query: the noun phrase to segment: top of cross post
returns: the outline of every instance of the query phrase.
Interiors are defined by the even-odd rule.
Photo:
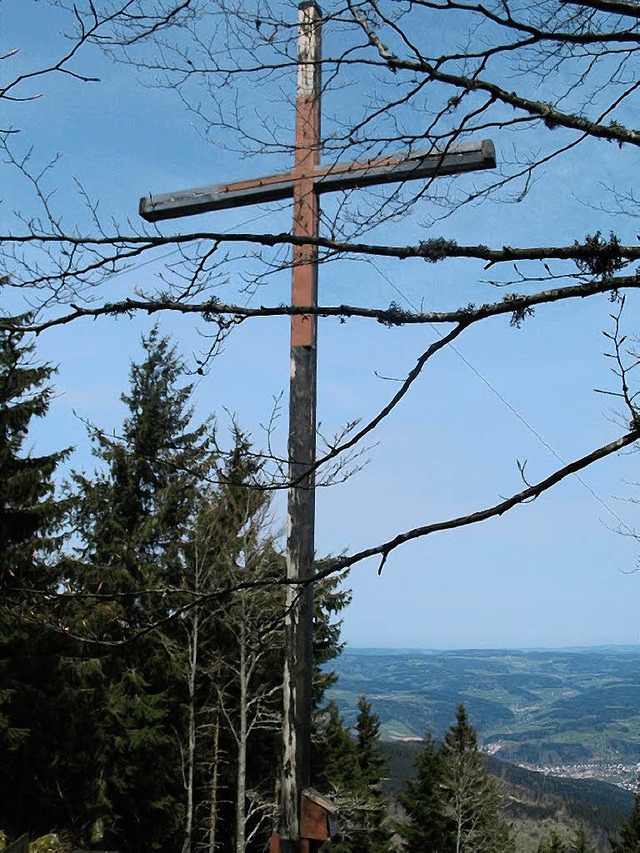
[[[318,17],[322,17],[322,12],[318,4],[315,0],[304,0],[298,4],[298,8],[301,12],[307,9],[313,9],[316,13]]]

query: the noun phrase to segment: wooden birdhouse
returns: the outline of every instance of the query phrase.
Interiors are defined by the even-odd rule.
[[[338,830],[338,811],[336,806],[328,799],[320,794],[311,787],[302,792],[301,809],[301,850],[313,853],[319,850],[322,844],[336,835]],[[280,837],[278,833],[274,833],[271,838],[269,853],[280,853]]]

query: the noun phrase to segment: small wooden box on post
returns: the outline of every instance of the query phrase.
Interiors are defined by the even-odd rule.
[[[312,697],[313,604],[316,432],[316,353],[319,198],[322,194],[376,185],[426,179],[492,168],[497,164],[492,140],[469,141],[421,151],[413,150],[396,155],[322,166],[320,162],[321,40],[322,13],[315,0],[299,3],[295,156],[293,170],[250,179],[183,190],[140,198],[139,213],[146,220],[152,222],[278,200],[293,199],[292,307],[311,311],[291,315],[289,426],[288,454],[289,470],[287,556],[287,598],[285,612],[285,657],[283,687],[283,751],[279,832],[272,837],[272,850],[281,853],[308,853],[329,838],[316,837],[329,830],[330,818],[335,821],[335,807],[310,788],[311,777],[310,756]],[[303,826],[316,826],[315,834],[304,836]]]
[[[301,803],[300,832],[300,850],[304,853],[316,853],[321,847],[323,843],[334,837],[338,831],[338,809],[330,800],[323,796],[314,789],[308,788],[302,792]],[[269,853],[281,853],[280,835],[274,832],[270,841]]]

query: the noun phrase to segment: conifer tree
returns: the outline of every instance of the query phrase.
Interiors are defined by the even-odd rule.
[[[366,788],[374,793],[380,793],[380,784],[386,763],[386,759],[380,748],[380,721],[378,715],[372,712],[372,707],[364,695],[360,695],[358,703],[358,712],[356,720],[356,757],[361,779]]]
[[[351,591],[344,586],[348,573],[342,573],[324,578],[315,584],[314,599],[313,662],[314,666],[312,687],[314,707],[321,708],[325,693],[337,680],[336,673],[326,665],[342,653],[345,645],[341,640],[342,620],[336,617],[351,603]],[[320,559],[316,564],[317,571],[321,571],[326,565],[326,561]]]
[[[349,729],[345,727],[336,702],[331,698],[323,713],[322,730],[319,740],[315,762],[316,767],[315,784],[320,790],[329,794],[337,792],[348,793],[360,786],[360,772],[357,759],[354,741],[350,734]]]
[[[373,712],[371,705],[363,694],[359,699],[355,730],[355,748],[359,787],[355,819],[356,824],[351,837],[351,850],[355,853],[387,853],[391,838],[388,814],[388,804],[382,792],[382,778],[387,761],[380,748],[380,721],[378,715]]]
[[[34,344],[24,343],[22,335],[3,330],[0,335],[0,798],[4,812],[17,829],[49,820],[54,799],[49,748],[54,749],[58,734],[55,724],[57,693],[57,650],[64,641],[33,621],[27,622],[24,617],[40,612],[47,595],[55,591],[59,582],[58,560],[59,534],[65,506],[54,498],[54,474],[69,450],[37,456],[25,447],[33,421],[46,416],[53,393],[48,383],[55,370],[50,365],[38,365],[34,360]]]
[[[318,759],[318,786],[333,798],[340,811],[339,836],[322,846],[329,853],[385,853],[389,850],[390,833],[387,827],[387,808],[380,791],[381,771],[384,761],[378,749],[379,731],[379,721],[364,697],[361,697],[354,739],[350,730],[345,727],[334,699],[329,702],[324,715],[324,722]],[[359,752],[360,745],[364,748]]]
[[[420,750],[416,758],[416,778],[408,781],[400,797],[400,801],[410,821],[400,828],[408,853],[422,853],[429,850],[436,850],[446,853],[455,850],[454,839],[455,827],[452,818],[445,813],[441,789],[445,771],[442,747],[434,738],[430,730],[427,730]]]
[[[636,789],[635,796],[634,807],[629,819],[625,822],[621,828],[619,838],[611,838],[610,841],[612,849],[612,853],[640,853],[640,786]]]
[[[568,849],[560,835],[553,829],[548,837],[541,840],[538,846],[537,853],[568,853]]]
[[[192,712],[188,714],[192,735],[184,739],[183,756],[192,755],[185,777],[192,792],[187,805],[187,849],[226,850],[233,839],[233,850],[262,850],[266,845],[275,804],[274,795],[280,770],[284,595],[285,561],[276,546],[269,511],[269,491],[263,488],[261,462],[251,448],[248,438],[237,428],[233,430],[233,448],[216,471],[217,486],[204,489],[202,508],[189,545],[185,591],[204,598],[204,605],[191,608],[180,624],[188,636],[186,644],[192,651],[186,670],[191,672],[189,693]],[[340,651],[339,622],[334,619],[349,598],[348,591],[336,588],[342,578],[331,578],[317,585],[315,600],[314,694],[320,701],[326,688],[336,677],[324,666]],[[247,582],[261,581],[262,586],[227,592]]]
[[[219,489],[209,486],[203,489],[202,503],[189,539],[186,555],[184,589],[195,603],[178,623],[183,633],[177,640],[177,648],[182,648],[185,679],[188,685],[186,730],[183,734],[182,759],[186,796],[183,853],[195,848],[215,850],[219,847],[217,829],[225,823],[218,803],[231,801],[233,794],[233,774],[230,767],[236,746],[226,724],[238,707],[230,700],[228,687],[232,676],[220,678],[220,668],[225,665],[233,670],[237,656],[233,647],[234,627],[227,624],[226,615],[231,603],[228,597],[218,602],[219,595],[234,582],[241,549],[239,543],[242,528],[250,514],[247,499],[252,506],[254,497],[260,498],[260,492],[248,490],[244,500],[240,497],[242,480],[248,473],[247,463],[240,450],[242,438],[236,433],[236,441]],[[228,826],[224,834],[232,835]],[[224,797],[219,797],[220,790],[224,791]]]
[[[460,705],[456,714],[456,721],[446,733],[444,743],[438,744],[428,731],[422,749],[417,758],[417,779],[408,782],[400,800],[407,813],[409,824],[402,829],[410,853],[432,850],[444,853],[509,853],[514,849],[510,829],[501,816],[502,799],[496,782],[489,774],[483,757],[478,747],[475,729],[469,723],[464,705]]]
[[[131,367],[129,390],[121,396],[127,410],[118,436],[91,429],[98,470],[74,475],[71,501],[75,552],[62,560],[49,560],[62,507],[53,501],[52,475],[63,454],[39,457],[20,452],[31,418],[45,415],[50,394],[44,386],[52,368],[29,365],[30,347],[19,347],[15,335],[0,340],[0,507],[0,580],[5,608],[10,595],[57,591],[61,583],[73,594],[65,613],[70,634],[44,640],[3,611],[0,616],[2,693],[0,697],[0,744],[14,751],[0,762],[0,788],[4,809],[17,818],[9,830],[60,828],[87,845],[143,852],[159,849],[226,849],[236,831],[236,850],[244,846],[237,831],[244,807],[262,797],[266,811],[272,807],[280,757],[275,704],[281,692],[282,666],[281,627],[283,560],[270,536],[260,530],[268,500],[256,481],[259,467],[245,437],[236,430],[234,448],[223,467],[215,456],[211,424],[191,427],[190,386],[183,380],[183,365],[173,346],[154,329],[143,341],[143,357]],[[315,693],[319,701],[334,677],[324,665],[340,651],[339,624],[333,618],[350,598],[337,577],[318,584],[316,599]],[[195,582],[193,573],[195,546],[207,526],[206,579]],[[254,593],[217,594],[259,574],[276,582]],[[244,706],[247,736],[241,749],[231,725]],[[242,687],[228,678],[234,670],[251,676],[243,707]],[[241,614],[265,615],[269,625],[241,624]],[[245,836],[245,849],[262,849],[260,838]],[[37,817],[28,825],[20,824],[20,807]],[[201,594],[206,604],[180,611]],[[265,699],[258,715],[252,717],[260,693]],[[207,485],[214,466],[220,485]],[[233,792],[242,783],[245,796]],[[41,711],[45,699],[50,719]],[[22,771],[31,787],[22,785]],[[270,720],[263,715],[268,701]],[[20,671],[24,684],[13,678]]]
[[[91,697],[81,729],[92,732],[93,774],[84,813],[91,816],[90,841],[138,851],[176,846],[182,831],[184,803],[179,734],[183,729],[186,699],[176,647],[176,628],[169,622],[165,629],[148,630],[169,617],[177,604],[176,591],[183,588],[187,543],[200,503],[200,485],[211,466],[211,427],[206,423],[191,429],[190,385],[183,382],[184,366],[174,347],[155,328],[143,340],[143,359],[131,367],[129,391],[121,396],[127,408],[121,436],[113,438],[93,429],[94,451],[102,467],[92,476],[76,475],[77,499],[75,522],[83,538],[77,560],[70,573],[75,589],[96,597],[90,612],[77,612],[76,619],[101,640],[118,644],[100,652],[91,651],[76,665],[77,691]],[[81,731],[75,748],[83,752]]]
[[[16,762],[0,761],[3,806],[19,816],[18,799],[45,823],[26,826],[36,831],[56,827],[87,845],[143,852],[159,849],[225,849],[234,835],[233,810],[236,814],[236,849],[243,849],[237,830],[242,801],[263,796],[267,810],[272,807],[280,756],[273,703],[281,692],[282,666],[281,627],[283,560],[270,537],[259,530],[267,498],[255,484],[258,466],[245,438],[236,431],[234,448],[224,468],[215,457],[211,424],[191,427],[190,386],[183,380],[183,365],[173,346],[154,329],[143,341],[143,357],[132,365],[128,391],[121,397],[127,409],[119,436],[91,430],[98,470],[74,475],[73,508],[74,554],[58,564],[45,558],[57,544],[52,537],[61,507],[53,503],[51,477],[63,454],[35,458],[19,452],[31,418],[46,413],[49,392],[42,388],[51,368],[1,374],[5,364],[0,358],[0,457],[5,517],[13,513],[10,524],[0,517],[1,584],[4,592],[56,591],[61,583],[73,594],[65,616],[72,635],[84,635],[86,643],[64,635],[41,644],[57,654],[44,657],[30,627],[28,659],[17,656],[27,641],[21,625],[0,616],[0,647],[4,653],[12,643],[10,660],[1,662],[3,693],[0,697],[0,739],[15,748]],[[340,649],[339,624],[333,619],[350,597],[334,577],[317,586],[315,667],[328,662]],[[252,729],[241,750],[227,722],[243,711],[242,689],[228,678],[235,667],[241,674],[243,654],[254,681],[244,707],[255,708],[259,692],[270,702],[273,719]],[[207,573],[204,584],[193,583],[194,547],[207,525]],[[276,582],[253,593],[217,595],[258,572]],[[53,720],[37,742],[29,725],[34,718],[44,729],[37,689],[44,689]],[[18,661],[31,693],[13,688],[10,665]],[[24,792],[19,783],[18,762],[30,779],[37,773],[38,791]],[[260,613],[268,617],[269,626],[241,625],[236,616]],[[316,695],[319,699],[334,676],[317,668]],[[15,344],[13,338],[0,340],[2,359]],[[214,466],[222,484],[214,487],[206,484]],[[202,593],[206,605],[180,610]],[[194,625],[198,620],[201,646],[194,655]],[[23,743],[29,746],[28,762],[18,754]],[[233,794],[242,777],[245,796]]]
[[[58,465],[68,454],[69,450],[37,457],[24,449],[32,419],[44,417],[49,409],[53,391],[47,384],[54,371],[52,365],[37,365],[33,363],[34,344],[22,344],[22,335],[0,329],[0,484],[0,579],[5,599],[31,586],[46,590],[56,579],[47,568],[45,558],[56,545],[51,535],[60,520],[61,507],[53,498],[54,487],[53,476]]]
[[[340,836],[322,847],[328,853],[386,853],[389,848],[391,833],[389,827],[387,802],[382,794],[381,783],[385,759],[379,747],[380,721],[365,696],[359,698],[355,732],[345,727],[335,701],[331,699],[324,712],[316,759],[316,785],[335,800],[340,812]]]
[[[200,569],[200,592],[213,597],[206,606],[193,609],[191,624],[199,623],[198,660],[195,674],[198,694],[198,728],[204,732],[218,724],[222,747],[227,757],[224,768],[219,767],[217,784],[234,809],[227,817],[227,836],[234,838],[234,852],[244,853],[254,840],[269,835],[278,752],[274,745],[280,724],[284,600],[283,586],[277,582],[284,576],[284,561],[276,549],[269,514],[269,493],[260,488],[260,465],[251,451],[248,439],[235,428],[234,446],[220,475],[220,484],[210,495],[197,522],[194,540],[194,570]],[[196,760],[201,780],[210,761],[206,737],[195,736]],[[259,582],[265,585],[243,588],[242,584]],[[211,790],[206,783],[199,789]]]
[[[442,790],[445,812],[454,825],[455,853],[499,853],[513,850],[513,843],[508,825],[501,818],[501,799],[496,780],[491,777],[478,746],[475,729],[469,724],[465,707],[461,703],[456,714],[456,721],[446,733],[442,753],[445,770],[442,783]]]
[[[588,833],[584,825],[580,824],[574,832],[571,840],[570,853],[595,853],[595,850],[591,841]]]

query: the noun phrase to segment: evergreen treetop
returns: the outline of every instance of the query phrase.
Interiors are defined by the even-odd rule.
[[[58,546],[58,540],[52,537],[61,522],[64,505],[54,499],[54,474],[58,466],[70,454],[70,449],[40,456],[24,451],[32,420],[46,416],[54,393],[48,383],[55,371],[51,364],[37,365],[33,360],[35,348],[34,343],[23,343],[23,334],[0,329],[0,582],[5,598],[10,592],[31,585],[45,589],[57,580],[45,568],[45,558]]]
[[[378,716],[372,712],[372,707],[364,695],[360,695],[358,703],[358,712],[356,720],[356,756],[360,776],[363,786],[373,793],[380,794],[380,782],[386,763],[386,759],[379,746],[380,738],[380,721]]]
[[[185,550],[201,505],[202,483],[214,467],[212,423],[208,422],[192,427],[191,384],[183,382],[184,363],[168,340],[155,326],[142,340],[143,358],[131,366],[129,390],[120,397],[128,408],[119,437],[110,436],[94,427],[91,431],[94,454],[102,465],[93,475],[75,474],[76,495],[75,524],[82,534],[77,566],[70,573],[84,593],[93,592],[114,596],[111,601],[95,607],[93,625],[95,632],[113,640],[123,636],[122,629],[141,628],[171,613],[172,597],[184,584]]]
[[[410,821],[400,828],[406,843],[407,853],[423,853],[428,850],[438,850],[444,853],[455,849],[453,845],[454,825],[443,806],[441,786],[445,771],[442,746],[433,736],[431,730],[426,731],[420,751],[416,757],[416,778],[408,781],[400,797],[400,801]]]
[[[322,789],[334,797],[340,811],[340,832],[337,838],[322,847],[329,853],[388,853],[391,837],[388,814],[388,804],[382,796],[381,778],[385,760],[379,747],[379,719],[364,696],[360,696],[355,733],[344,727],[336,702],[331,699],[326,709],[318,764],[320,769],[319,780]]]
[[[496,782],[490,775],[478,746],[475,729],[469,723],[465,707],[461,704],[457,709],[456,721],[447,732],[443,744],[437,743],[428,731],[417,761],[417,779],[408,782],[401,800],[409,818],[409,824],[402,830],[410,853],[435,849],[441,853],[511,853],[513,846],[510,829],[501,816],[501,795]]]
[[[88,795],[80,810],[90,817],[89,840],[128,850],[142,851],[177,845],[183,823],[184,795],[181,764],[186,682],[182,677],[184,658],[179,648],[184,636],[179,619],[174,617],[188,587],[189,546],[202,504],[203,484],[214,464],[212,427],[209,421],[192,427],[191,385],[184,380],[184,365],[175,348],[155,327],[142,340],[142,358],[131,365],[129,390],[120,397],[128,408],[118,438],[92,429],[93,449],[102,467],[91,476],[76,474],[75,523],[81,539],[69,573],[74,589],[83,594],[75,616],[77,629],[113,646],[85,647],[74,665],[76,687],[85,717],[82,728],[92,733],[94,757],[86,787]],[[84,753],[81,730],[74,748]]]

